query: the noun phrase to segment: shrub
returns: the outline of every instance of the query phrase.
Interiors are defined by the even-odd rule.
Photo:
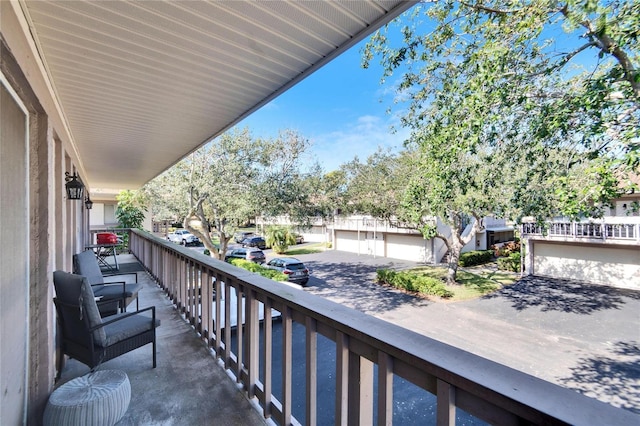
[[[434,295],[442,297],[449,297],[454,296],[452,292],[446,289],[445,283],[438,279],[404,271],[398,272],[385,269],[377,269],[377,282],[384,283],[407,291],[425,294]]]
[[[461,254],[459,260],[458,265],[463,267],[483,264],[489,262],[493,259],[494,253],[492,250],[475,250],[477,251],[472,251]]]
[[[242,259],[233,258],[229,260],[231,264],[249,271],[260,275],[275,281],[287,281],[287,276],[281,272],[264,267],[256,263]]]
[[[496,257],[509,256],[513,253],[519,253],[521,249],[520,241],[510,241],[501,245],[495,244],[497,245],[492,246],[494,253]]]
[[[497,262],[497,266],[499,270],[505,270],[515,272],[520,272],[521,262],[521,257],[519,252],[512,253],[507,257],[500,257]]]
[[[377,281],[381,283],[389,283],[392,279],[392,278],[395,273],[394,271],[386,269],[378,269],[377,272]]]

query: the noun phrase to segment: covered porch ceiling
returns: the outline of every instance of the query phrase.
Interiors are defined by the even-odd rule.
[[[41,59],[71,135],[71,142],[78,154],[79,168],[91,190],[139,188],[204,143],[217,136],[321,67],[415,3],[396,0],[360,1],[43,1],[21,0],[21,5]]]

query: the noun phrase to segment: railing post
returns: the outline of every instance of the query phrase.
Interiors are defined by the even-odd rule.
[[[373,425],[373,363],[353,352],[349,352],[349,361],[348,412],[348,425]]]
[[[241,286],[238,285],[233,287],[236,292],[236,324],[237,346],[237,352],[236,357],[237,361],[236,370],[236,379],[238,383],[242,383],[242,367],[244,360],[244,329],[242,326],[244,320],[243,315],[243,294]]]
[[[315,426],[317,421],[317,324],[315,319],[307,317],[305,322],[306,328],[306,426]]]
[[[201,318],[202,333],[206,333],[204,337],[205,337],[208,347],[213,346],[213,323],[212,319],[213,297],[213,290],[211,272],[208,268],[206,269],[203,268],[201,278],[201,282],[199,295]],[[217,350],[216,355],[217,357]]]
[[[455,426],[455,388],[450,384],[438,378],[437,383],[437,424],[440,426]]]
[[[264,330],[264,350],[263,354],[264,376],[263,388],[264,390],[264,398],[263,402],[264,410],[264,418],[271,418],[272,390],[272,365],[273,343],[272,320],[271,309],[271,301],[268,297],[264,303],[264,320],[263,324]]]
[[[378,352],[378,408],[378,426],[392,426],[393,404],[393,360],[390,355],[383,352]]]
[[[245,299],[246,320],[245,325],[247,332],[247,360],[245,364],[247,368],[247,377],[245,385],[250,399],[256,396],[255,388],[258,377],[259,369],[259,329],[258,306],[258,302],[255,297],[255,292],[247,289]],[[240,322],[237,327],[241,327]]]
[[[222,348],[222,342],[221,335],[222,337],[221,316],[221,300],[223,296],[221,286],[221,279],[219,274],[214,274],[213,279],[213,285],[214,287],[212,297],[212,301],[215,305],[213,316],[213,329],[215,341],[214,344],[214,350],[217,357],[223,357]],[[226,358],[225,360],[225,366],[226,364]]]
[[[336,378],[335,425],[348,425],[348,391],[349,377],[348,373],[349,369],[349,359],[348,336],[341,332],[336,332]]]
[[[291,424],[292,414],[292,320],[290,308],[285,306],[281,312],[282,324],[282,367],[282,410],[283,424],[287,425]]]
[[[224,347],[224,356],[225,368],[228,369],[231,367],[231,347],[230,343],[231,329],[230,319],[231,303],[230,297],[231,293],[231,287],[230,283],[225,280],[225,297],[224,301],[225,327],[224,335],[226,340]]]

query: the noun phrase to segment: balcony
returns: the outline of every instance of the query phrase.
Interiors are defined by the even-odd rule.
[[[600,220],[576,222],[566,221],[550,221],[543,224],[531,223],[523,223],[521,226],[523,236],[529,238],[540,239],[544,239],[552,241],[579,241],[587,243],[640,245],[640,218],[636,217],[606,217]]]
[[[409,383],[416,391],[426,395],[419,410],[423,422],[434,424],[456,424],[457,418],[475,424],[630,424],[639,421],[636,415],[413,332],[296,289],[265,279],[139,231],[131,231],[130,250],[148,270],[147,285],[140,297],[141,303],[158,305],[162,316],[162,325],[159,330],[159,367],[152,371],[148,347],[135,350],[136,362],[112,360],[105,368],[121,368],[129,374],[133,391],[132,401],[123,424],[137,424],[151,421],[202,424],[213,418],[244,419],[236,424],[261,424],[263,415],[278,424],[392,424],[397,381]],[[62,377],[69,379],[85,372],[87,368],[69,361]],[[332,373],[329,378],[318,375],[319,366],[329,362]],[[231,327],[233,311],[245,313],[239,317],[243,327]],[[258,315],[261,309],[268,313],[277,310],[278,316]]]
[[[261,424],[265,421],[220,366],[207,347],[199,338],[189,323],[184,320],[163,291],[148,274],[141,270],[136,275],[145,288],[139,293],[140,308],[155,305],[157,318],[161,319],[161,325],[157,330],[157,369],[152,369],[150,344],[99,366],[98,370],[122,370],[128,375],[131,385],[131,400],[128,411],[118,425],[162,424],[167,425],[198,425],[211,424],[211,419],[227,419],[229,424],[241,426]],[[71,359],[66,362],[58,386],[87,373],[90,368],[75,360]],[[119,264],[124,268],[136,261],[131,254],[118,254]],[[134,303],[129,306],[129,311],[136,308]]]

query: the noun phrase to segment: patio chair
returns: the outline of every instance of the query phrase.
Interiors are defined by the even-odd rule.
[[[156,368],[156,329],[160,324],[155,315],[155,305],[135,312],[122,313],[103,318],[100,315],[96,299],[102,299],[94,295],[92,288],[85,277],[57,270],[53,276],[56,295],[54,300],[61,332],[61,352],[87,365],[93,370],[100,364],[152,342],[152,354],[153,368]],[[65,357],[61,354],[58,366],[58,377],[59,379]]]
[[[137,282],[137,273],[115,273],[103,274],[93,251],[87,250],[73,256],[74,273],[85,276],[93,288],[93,292],[97,297],[101,297],[101,302],[100,311],[103,316],[114,315],[120,307],[122,311],[126,311],[127,306],[134,298],[136,301],[136,309],[139,309],[138,293],[143,286]],[[105,281],[105,277],[119,276],[117,275],[131,275],[135,276],[135,283],[128,283],[124,281]],[[106,303],[111,300],[113,303]]]

